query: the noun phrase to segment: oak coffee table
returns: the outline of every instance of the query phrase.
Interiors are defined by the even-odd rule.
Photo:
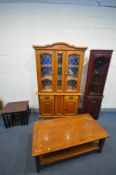
[[[96,151],[101,152],[106,138],[110,137],[109,136],[105,130],[100,126],[97,121],[92,118],[89,114],[81,114],[83,115],[71,116],[65,116],[61,118],[52,119],[39,121],[34,123],[33,131],[32,150],[32,156],[34,156],[35,157],[37,172],[39,172],[41,166],[48,164],[68,158],[81,154],[93,151]]]

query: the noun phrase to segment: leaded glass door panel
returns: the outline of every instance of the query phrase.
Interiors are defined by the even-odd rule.
[[[54,52],[52,51],[41,51],[39,55],[39,60],[38,60],[40,64],[39,63],[40,67],[39,72],[40,76],[39,76],[40,78],[39,83],[41,91],[47,92],[48,91],[54,91]]]
[[[104,84],[107,71],[109,64],[110,59],[107,56],[103,55],[105,56],[100,55],[96,55],[93,63],[93,67],[91,77],[90,84],[91,84],[89,88],[89,95],[101,95],[103,91],[104,86],[103,86]]]
[[[65,77],[66,75],[65,82],[65,90],[68,91],[77,92],[78,88],[78,83],[79,71],[80,59],[80,55],[76,52],[69,51],[68,53],[67,51],[66,60],[66,67],[65,74],[66,72]]]

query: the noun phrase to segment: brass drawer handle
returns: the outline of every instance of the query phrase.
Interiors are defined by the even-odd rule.
[[[71,100],[73,100],[75,98],[71,96],[71,97],[68,98]]]

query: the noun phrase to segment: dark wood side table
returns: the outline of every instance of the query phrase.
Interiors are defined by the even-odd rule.
[[[15,121],[18,119],[20,121],[21,125],[25,125],[28,124],[28,121],[30,113],[29,106],[29,102],[27,101],[20,101],[18,102],[10,102],[6,104],[6,105],[1,112],[1,115],[2,117],[6,128],[10,127],[15,126]]]

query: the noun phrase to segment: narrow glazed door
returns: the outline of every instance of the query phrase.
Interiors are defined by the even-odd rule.
[[[79,92],[80,90],[81,79],[82,73],[82,69],[81,69],[83,61],[82,58],[83,60],[82,54],[81,52],[69,51],[67,51],[66,58],[66,62],[65,77],[66,77],[65,80],[65,91],[68,92]]]
[[[92,53],[92,58],[93,58],[91,74],[90,83],[88,91],[88,95],[102,95],[104,87],[107,74],[110,61],[111,56],[108,54],[104,54],[106,53],[102,54],[98,53],[96,54]]]
[[[38,78],[39,76],[38,80],[39,88],[41,92],[50,92],[54,91],[54,51],[39,51],[39,53],[37,55],[37,68]]]
[[[57,94],[55,97],[55,115],[63,115],[64,111],[64,96],[60,95],[58,96]]]
[[[63,51],[56,51],[55,54],[55,91],[58,92],[62,92],[64,89],[64,76],[65,62],[65,52]]]
[[[54,96],[40,96],[40,115],[45,116],[43,117],[47,116],[51,116],[54,115]]]
[[[64,115],[76,115],[77,114],[78,102],[79,101],[77,96],[65,96],[64,99]]]

